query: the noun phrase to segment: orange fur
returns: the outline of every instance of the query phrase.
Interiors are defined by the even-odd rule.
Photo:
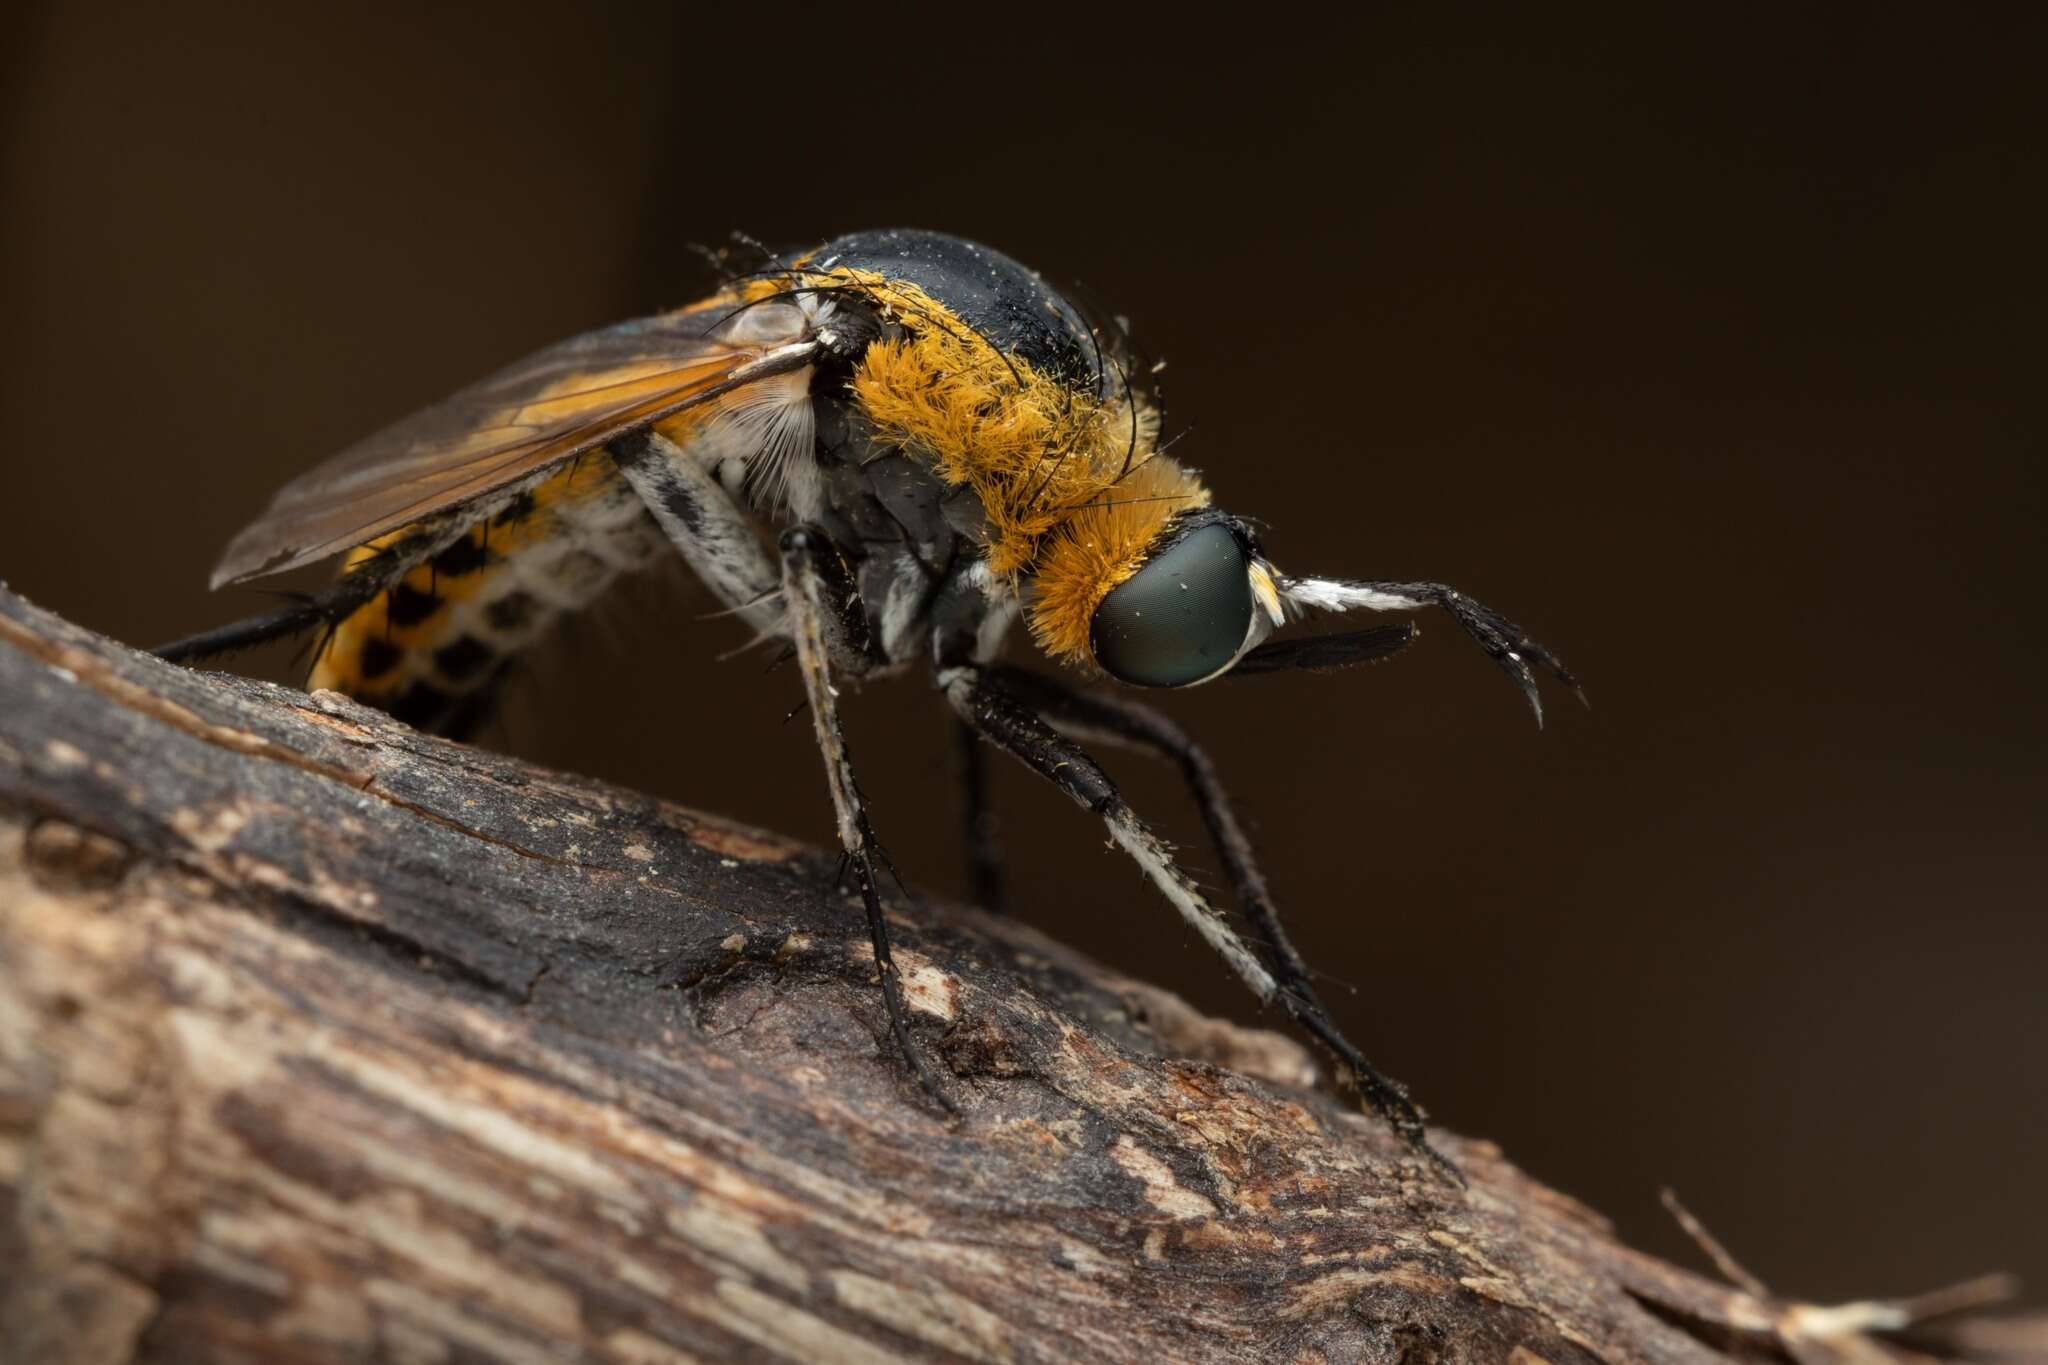
[[[1022,358],[1002,355],[947,308],[915,285],[845,268],[804,274],[805,286],[859,290],[903,331],[870,345],[850,382],[854,397],[885,438],[927,459],[946,483],[973,488],[989,526],[985,560],[993,574],[1015,583],[1026,578],[1030,628],[1043,647],[1064,661],[1087,662],[1089,622],[1103,595],[1133,572],[1172,514],[1207,504],[1207,494],[1194,474],[1155,454],[1157,412],[1132,394],[1098,398],[1091,387],[1041,373]]]
[[[1112,490],[1074,511],[1045,539],[1027,597],[1027,621],[1034,639],[1049,655],[1067,662],[1093,662],[1090,634],[1094,613],[1106,595],[1137,571],[1168,522],[1175,514],[1206,506],[1211,498],[1196,476],[1168,458],[1154,455]]]

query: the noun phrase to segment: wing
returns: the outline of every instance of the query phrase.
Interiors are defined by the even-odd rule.
[[[230,543],[212,577],[215,588],[315,562],[421,518],[461,504],[682,410],[762,379],[806,367],[820,348],[800,307],[772,299],[736,310],[729,300],[611,327],[550,347],[346,449],[281,490],[264,513]]]

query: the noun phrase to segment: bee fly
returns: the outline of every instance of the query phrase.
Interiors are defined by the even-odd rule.
[[[270,614],[162,647],[162,657],[186,661],[306,630],[327,632],[307,685],[344,692],[420,727],[458,735],[476,724],[511,657],[623,574],[672,549],[758,635],[788,643],[802,677],[845,854],[862,894],[890,1028],[911,1072],[950,1110],[909,1039],[876,881],[881,855],[838,721],[834,681],[925,667],[968,734],[1010,754],[1106,822],[1110,837],[1263,1003],[1277,1003],[1334,1057],[1341,1082],[1425,1153],[1423,1113],[1337,1030],[1283,928],[1243,830],[1207,755],[1160,712],[995,661],[1019,616],[1043,652],[1085,674],[1148,688],[1189,687],[1229,675],[1337,667],[1387,656],[1412,636],[1406,625],[1276,642],[1268,635],[1311,611],[1444,609],[1518,685],[1542,721],[1533,664],[1576,686],[1558,659],[1497,613],[1443,584],[1293,576],[1278,569],[1249,523],[1215,507],[1197,473],[1160,450],[1157,398],[1135,381],[1121,331],[1097,328],[1036,273],[990,249],[936,232],[858,232],[738,278],[698,305],[591,333],[545,350],[346,450],[286,487],[228,547],[211,581],[218,588],[345,554],[343,572],[327,590]],[[1127,744],[1174,762],[1185,776],[1254,934],[1242,937],[1181,869],[1075,736]],[[993,847],[970,837],[978,890],[995,887]],[[969,831],[985,830],[979,762],[969,762]]]

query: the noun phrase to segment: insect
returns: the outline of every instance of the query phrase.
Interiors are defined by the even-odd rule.
[[[342,573],[325,591],[265,615],[162,647],[163,657],[185,661],[303,631],[325,631],[308,686],[335,688],[423,728],[459,735],[477,723],[510,659],[625,573],[674,552],[759,636],[785,642],[801,675],[846,860],[862,896],[889,1025],[910,1072],[946,1108],[954,1107],[921,1059],[906,1024],[876,876],[882,854],[839,723],[834,680],[923,670],[972,738],[1012,755],[1104,821],[1111,839],[1262,1002],[1280,1007],[1333,1056],[1340,1083],[1426,1154],[1424,1114],[1337,1029],[1284,929],[1228,795],[1203,751],[1159,711],[999,662],[999,648],[1020,619],[1043,653],[1091,678],[1161,689],[1293,668],[1326,669],[1386,657],[1412,636],[1407,624],[1279,641],[1268,636],[1309,612],[1444,610],[1509,674],[1542,719],[1536,668],[1577,687],[1560,660],[1499,614],[1443,584],[1294,576],[1277,567],[1250,523],[1215,507],[1198,474],[1160,448],[1158,398],[1137,378],[1122,329],[1096,326],[1036,273],[990,249],[938,232],[858,232],[735,278],[704,302],[552,346],[357,444],[288,485],[226,551],[212,579],[217,588],[343,555]],[[1076,738],[1099,738],[1160,755],[1184,773],[1253,934],[1242,936],[1178,865]],[[970,839],[978,892],[996,888],[993,846]],[[969,763],[969,829],[985,830],[979,762]]]

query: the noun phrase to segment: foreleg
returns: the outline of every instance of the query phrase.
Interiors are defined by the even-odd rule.
[[[1283,598],[1293,607],[1343,611],[1349,610],[1402,611],[1432,606],[1443,608],[1516,684],[1532,707],[1539,725],[1543,722],[1542,706],[1531,662],[1550,671],[1585,702],[1584,690],[1559,658],[1504,616],[1460,591],[1440,583],[1419,582],[1361,581],[1315,578],[1282,578],[1276,583]]]
[[[1378,1071],[1341,1033],[1311,994],[1286,989],[1173,860],[1165,845],[1136,817],[1101,767],[1073,742],[1058,733],[994,672],[971,665],[942,669],[938,680],[954,710],[982,736],[1014,756],[1104,820],[1112,840],[1132,858],[1196,933],[1224,958],[1245,985],[1264,1003],[1277,1003],[1337,1058],[1343,1081],[1414,1147],[1450,1170],[1448,1163],[1426,1144],[1424,1117],[1399,1084]],[[1299,959],[1289,947],[1286,953],[1298,967]]]

